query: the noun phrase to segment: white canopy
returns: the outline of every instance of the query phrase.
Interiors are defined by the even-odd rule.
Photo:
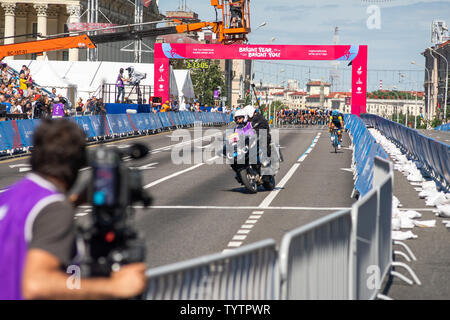
[[[195,97],[194,90],[189,70],[174,70],[174,74],[176,81],[178,89],[178,95],[180,98],[183,97],[190,99],[196,98]]]

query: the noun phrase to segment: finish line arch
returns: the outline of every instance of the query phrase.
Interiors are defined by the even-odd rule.
[[[156,43],[154,50],[154,96],[161,96],[164,102],[169,99],[169,86],[170,80],[169,59],[218,59],[263,60],[297,60],[330,61],[334,60],[341,61],[349,61],[352,66],[352,90],[351,113],[359,116],[362,113],[366,113],[367,73],[367,54],[368,50],[367,45],[238,45],[204,44]]]

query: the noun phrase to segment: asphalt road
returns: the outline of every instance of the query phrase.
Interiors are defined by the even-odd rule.
[[[262,239],[273,238],[279,243],[284,233],[342,208],[349,208],[355,200],[350,197],[353,187],[352,174],[349,170],[351,164],[352,150],[346,148],[350,143],[348,136],[344,135],[344,148],[336,153],[332,150],[328,132],[322,125],[314,127],[295,129],[280,129],[279,134],[284,160],[276,178],[277,188],[272,192],[262,190],[256,194],[247,194],[234,178],[234,174],[229,165],[205,162],[186,164],[174,164],[172,160],[172,152],[179,141],[171,141],[171,131],[135,139],[124,140],[112,144],[121,147],[136,141],[149,145],[153,150],[151,156],[144,159],[126,162],[131,166],[141,168],[144,184],[154,200],[151,209],[136,209],[135,221],[138,228],[145,236],[147,247],[147,263],[150,268],[235,248]],[[29,171],[28,158],[0,161],[0,191],[24,175]],[[192,136],[198,146],[187,141],[188,150],[206,153],[212,140],[208,138],[199,138]],[[86,207],[77,208],[76,219],[81,220],[92,212]],[[214,159],[214,154],[205,155],[203,160]]]

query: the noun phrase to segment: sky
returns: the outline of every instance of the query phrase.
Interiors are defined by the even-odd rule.
[[[411,70],[407,75],[412,86],[414,81],[423,81],[423,68],[425,59],[421,54],[427,47],[431,46],[431,25],[433,20],[445,20],[450,26],[450,0],[311,0],[252,0],[250,4],[252,32],[248,37],[250,44],[320,44],[324,45],[333,43],[334,27],[339,27],[340,44],[361,44],[368,45],[368,70],[394,70],[391,75],[382,76],[378,73],[372,72],[372,79],[369,84],[373,85],[380,78],[386,77],[386,83],[398,81],[398,70]],[[215,21],[215,12],[209,0],[186,0],[187,7],[198,14],[200,19],[206,21]],[[162,13],[179,8],[181,0],[159,0],[159,6]],[[320,69],[313,66],[320,66],[323,70],[330,66],[330,62],[309,62],[301,61],[292,63],[311,66],[314,73]],[[379,20],[373,20],[373,11],[368,13],[369,6],[374,6],[379,12]],[[370,22],[379,21],[379,28],[367,27]],[[264,64],[255,64],[255,69],[267,69]],[[265,26],[258,28],[263,22],[267,22]],[[301,68],[297,68],[299,73],[304,73]],[[417,65],[412,65],[410,61],[415,61]],[[273,75],[279,72],[275,69]],[[347,67],[341,64],[340,68]],[[290,73],[286,72],[286,78]],[[276,39],[271,42],[272,37]],[[412,70],[422,70],[416,72]]]

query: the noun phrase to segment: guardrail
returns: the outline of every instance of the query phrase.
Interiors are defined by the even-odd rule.
[[[275,300],[279,298],[279,275],[277,263],[277,254],[275,248],[275,240],[267,239],[235,250],[228,253],[219,253],[171,265],[148,270],[146,274],[148,278],[148,288],[143,298],[149,300]]]
[[[365,114],[360,117],[365,123],[379,130],[398,147],[411,159],[419,162],[423,170],[441,186],[445,190],[450,191],[450,146],[434,139],[426,136],[415,130],[394,122],[375,115]]]
[[[443,131],[450,131],[450,123],[446,124],[444,124],[434,128],[434,130]]]
[[[420,285],[420,281],[414,273],[406,264],[393,261],[393,245],[391,233],[392,207],[393,165],[388,161],[375,156],[374,160],[374,187],[349,209],[335,213],[289,232],[283,236],[279,251],[275,250],[275,240],[269,239],[241,247],[230,252],[214,254],[148,270],[148,289],[144,295],[145,299],[215,300],[280,299],[331,299],[336,300],[389,298],[381,293],[383,283],[387,277],[397,276],[411,285],[413,281],[392,269],[396,267],[403,267],[411,274],[415,282]]]
[[[94,141],[100,139],[106,139],[154,133],[163,130],[173,129],[191,126],[200,121],[204,125],[217,125],[229,123],[228,115],[221,113],[201,113],[184,111],[184,112],[147,113],[125,114],[114,114],[102,115],[69,117],[68,119],[77,123],[84,131],[89,141]],[[26,152],[28,147],[32,147],[32,133],[39,123],[39,119],[25,119],[21,120],[0,121],[0,156]]]
[[[371,190],[372,186],[374,167],[374,159],[376,155],[384,159],[388,159],[389,158],[387,154],[379,144],[377,144],[375,140],[366,127],[363,121],[357,115],[345,115],[345,126],[349,131],[354,149],[352,162],[352,166],[355,170],[356,180],[354,189],[358,192],[360,196],[363,196]]]

